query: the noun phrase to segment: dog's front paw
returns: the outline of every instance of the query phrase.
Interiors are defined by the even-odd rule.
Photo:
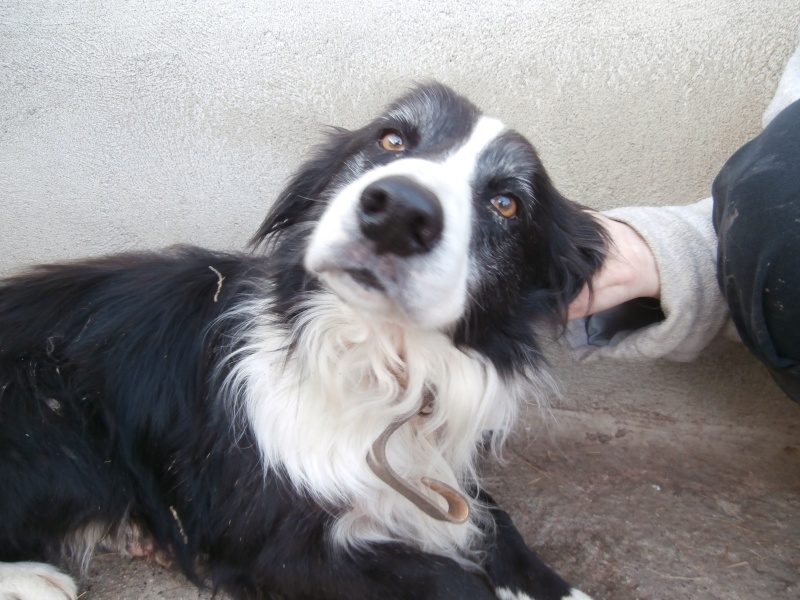
[[[513,591],[508,588],[501,588],[496,590],[498,600],[538,600],[537,598],[533,598],[526,593],[521,591]],[[592,600],[592,598],[581,591],[576,589],[571,589],[567,596],[562,596],[561,600]]]
[[[49,564],[29,562],[18,562],[16,563],[0,563],[0,600],[77,600],[77,587],[72,579]]]

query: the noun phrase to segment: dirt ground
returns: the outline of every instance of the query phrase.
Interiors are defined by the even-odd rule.
[[[589,367],[566,375],[567,400],[546,417],[532,409],[507,449],[504,464],[486,463],[485,482],[501,505],[508,510],[532,547],[566,578],[597,600],[794,600],[800,595],[800,408],[786,399],[756,364],[726,372],[724,366],[742,358],[738,350],[723,350],[720,356],[691,365],[643,368],[640,380],[622,384],[607,375],[608,366]],[[89,579],[83,583],[81,600],[190,600],[211,598],[211,593],[198,591],[176,573],[141,560],[102,556],[94,561]],[[707,389],[711,377],[715,393],[698,395],[696,389]],[[751,402],[729,400],[735,396]]]

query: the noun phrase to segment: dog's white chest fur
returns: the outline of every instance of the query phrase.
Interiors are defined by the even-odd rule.
[[[377,540],[400,540],[437,553],[459,555],[469,547],[481,509],[473,505],[473,519],[463,526],[433,520],[375,476],[365,460],[374,441],[395,421],[419,411],[426,388],[436,396],[432,415],[413,418],[393,435],[387,447],[387,457],[398,474],[412,484],[427,476],[461,488],[476,481],[474,468],[476,445],[485,431],[508,432],[521,398],[502,384],[494,368],[478,356],[459,351],[443,333],[412,331],[393,324],[368,321],[332,294],[324,293],[309,301],[303,321],[296,324],[293,334],[267,317],[256,318],[244,337],[245,345],[228,380],[255,435],[266,468],[285,475],[298,490],[341,514],[331,532],[334,543],[350,547]],[[407,374],[407,387],[400,386],[397,373]],[[295,347],[288,359],[284,349],[291,343]]]

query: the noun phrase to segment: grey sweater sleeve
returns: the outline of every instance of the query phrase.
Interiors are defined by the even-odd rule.
[[[723,329],[729,320],[727,307],[719,289],[716,273],[717,238],[712,223],[712,197],[692,205],[665,207],[630,207],[615,209],[606,213],[607,217],[628,224],[640,234],[652,250],[661,278],[661,305],[645,308],[643,302],[637,300],[568,324],[566,342],[578,360],[590,360],[605,357],[627,360],[648,360],[662,358],[680,361],[693,360]],[[650,313],[642,318],[643,311]]]

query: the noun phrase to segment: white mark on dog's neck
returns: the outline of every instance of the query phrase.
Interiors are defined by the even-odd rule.
[[[490,363],[475,353],[461,351],[444,334],[370,322],[333,295],[324,293],[306,301],[304,315],[290,333],[273,320],[265,306],[253,304],[251,325],[241,332],[243,345],[233,360],[225,385],[239,403],[232,409],[246,418],[260,448],[265,473],[284,474],[299,491],[329,507],[337,507],[341,511],[329,530],[334,545],[351,549],[375,541],[404,541],[426,551],[468,560],[484,509],[470,498],[472,517],[462,526],[434,520],[378,478],[368,466],[366,458],[376,439],[394,422],[418,411],[426,389],[436,389],[436,404],[431,416],[413,419],[395,432],[387,445],[387,459],[400,476],[425,491],[421,478],[432,477],[457,489],[476,485],[477,446],[486,431],[493,431],[498,445],[515,421],[519,406],[536,392],[531,387],[504,383]],[[295,347],[288,361],[281,350],[290,345]]]

